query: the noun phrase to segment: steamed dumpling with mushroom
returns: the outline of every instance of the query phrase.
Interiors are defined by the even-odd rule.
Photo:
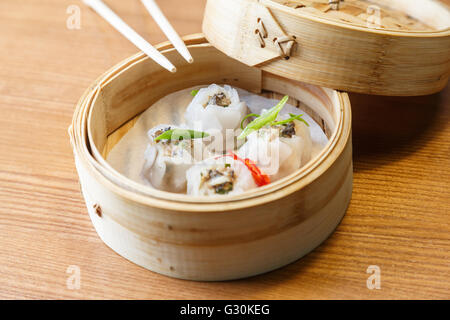
[[[238,151],[239,156],[253,160],[273,180],[277,180],[290,174],[304,165],[310,160],[312,151],[312,142],[307,122],[298,115],[291,114],[280,117],[278,114],[286,103],[288,98],[286,96],[279,104],[270,110],[266,110],[246,127],[239,138],[243,139],[246,138],[246,142]]]
[[[266,185],[270,183],[269,177],[262,172],[256,165],[247,159],[243,159],[232,153],[222,156],[208,159],[195,165],[188,170],[186,174],[187,182],[187,194],[195,196],[228,195],[235,195],[257,187]]]
[[[185,114],[185,118],[188,126],[197,130],[206,131],[214,137],[211,145],[212,149],[218,152],[234,149],[235,131],[239,129],[242,120],[246,115],[248,110],[245,102],[241,102],[237,90],[227,85],[223,86],[213,84],[206,88],[203,88],[197,91],[193,91],[194,98],[187,108]]]
[[[186,171],[197,162],[209,157],[210,155],[202,138],[208,135],[206,133],[183,129],[178,129],[168,125],[161,125],[149,130],[148,135],[150,142],[145,151],[144,155],[145,161],[142,171],[142,175],[147,182],[153,187],[160,190],[179,193],[186,191]]]

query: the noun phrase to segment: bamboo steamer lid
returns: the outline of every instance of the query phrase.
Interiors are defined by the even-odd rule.
[[[267,0],[208,0],[203,23],[203,32],[210,43],[228,55],[250,66],[256,66],[265,71],[288,78],[339,90],[378,95],[399,96],[415,96],[436,93],[446,86],[450,73],[450,12],[448,7],[435,0]]]

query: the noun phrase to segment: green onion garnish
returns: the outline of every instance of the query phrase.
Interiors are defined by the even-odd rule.
[[[191,94],[192,97],[194,97],[198,94],[199,90],[192,90],[190,94]]]
[[[289,123],[295,120],[298,120],[304,122],[309,128],[309,124],[303,119],[302,118],[303,114],[299,115],[291,114],[290,112],[290,118],[289,118],[285,120],[280,121],[272,123],[271,125],[281,125]]]
[[[245,121],[246,120],[250,117],[260,117],[260,115],[253,113],[246,115],[241,122],[241,129],[244,129],[243,125]]]
[[[275,121],[277,117],[279,112],[280,112],[287,102],[290,96],[285,96],[277,105],[265,112],[260,116],[248,124],[246,127],[238,137],[238,139],[243,139],[253,132],[258,130],[266,125],[271,123]]]
[[[162,134],[155,138],[155,141],[166,140],[188,140],[207,137],[209,136],[209,134],[205,132],[201,132],[192,130],[180,129],[172,129],[164,132]]]

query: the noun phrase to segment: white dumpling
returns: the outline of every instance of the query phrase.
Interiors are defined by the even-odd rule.
[[[237,153],[240,157],[250,159],[255,162],[262,171],[270,177],[272,181],[279,179],[288,175],[298,169],[309,161],[311,157],[312,147],[312,142],[309,129],[303,122],[295,120],[287,124],[261,128],[248,136],[245,144],[239,149]]]
[[[165,140],[155,142],[155,138],[172,127],[169,125],[161,125],[150,130],[148,134],[150,142],[145,151],[144,156],[145,161],[142,171],[143,178],[153,187],[160,190],[179,193],[186,191],[186,171],[190,168],[197,162],[209,157],[210,156],[201,139],[175,141]]]
[[[241,102],[237,90],[227,85],[222,87],[212,83],[209,87],[200,89],[189,105],[185,113],[185,118],[188,126],[196,130],[208,132],[213,137],[211,146],[213,150],[219,152],[231,149],[235,149],[235,136],[239,133],[234,131],[240,128],[241,122],[247,113],[248,109],[245,102]]]
[[[257,187],[257,186],[249,169],[242,163],[227,157],[222,157],[218,159],[208,159],[193,166],[186,172],[187,184],[187,194],[195,196],[229,195],[239,194],[243,192]]]

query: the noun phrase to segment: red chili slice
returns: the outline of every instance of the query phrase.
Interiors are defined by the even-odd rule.
[[[223,156],[228,156],[233,158],[235,160],[242,162],[250,171],[255,182],[258,186],[263,186],[269,184],[270,184],[270,180],[269,176],[263,173],[262,172],[253,161],[247,158],[245,159],[239,158],[235,153],[231,152]]]

